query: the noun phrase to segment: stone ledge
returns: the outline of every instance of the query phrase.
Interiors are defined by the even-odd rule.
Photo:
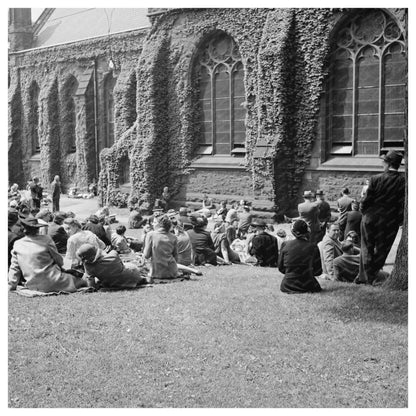
[[[246,170],[246,167],[244,166],[245,158],[240,158],[229,156],[202,156],[195,160],[191,163],[190,168],[196,169],[200,168],[207,169],[231,169]]]

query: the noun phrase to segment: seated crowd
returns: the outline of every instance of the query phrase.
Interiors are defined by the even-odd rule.
[[[192,212],[184,206],[178,212],[159,207],[147,219],[136,205],[131,207],[128,222],[129,229],[141,228],[141,239],[126,236],[127,228],[121,224],[111,227],[109,210],[106,206],[83,221],[71,212],[57,212],[53,214],[46,208],[33,213],[25,203],[9,204],[8,220],[9,289],[14,291],[19,284],[31,289],[45,292],[64,291],[72,292],[82,287],[131,289],[139,285],[151,283],[155,279],[170,279],[180,276],[188,278],[190,274],[203,274],[194,266],[213,265],[248,264],[264,267],[274,267],[284,274],[280,289],[287,293],[320,291],[321,287],[316,277],[352,283],[358,272],[360,247],[358,203],[351,199],[350,208],[343,206],[341,222],[331,217],[331,211],[320,190],[316,192],[318,200],[314,202],[315,195],[307,190],[304,194],[305,203],[299,204],[299,217],[291,219],[291,236],[278,224],[277,217],[272,218],[274,225],[254,216],[250,206],[244,201],[233,203],[228,210],[226,201],[222,201],[218,210],[205,194],[202,209]],[[340,230],[345,234],[345,239],[340,239]]]

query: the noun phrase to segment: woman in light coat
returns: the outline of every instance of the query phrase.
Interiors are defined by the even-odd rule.
[[[155,219],[156,222],[154,231],[150,231],[146,236],[144,250],[143,254],[146,259],[151,259],[150,276],[153,278],[174,278],[178,276],[178,271],[177,262],[178,256],[177,241],[177,237],[173,234],[170,231],[172,225],[171,221],[167,215],[163,215]]]

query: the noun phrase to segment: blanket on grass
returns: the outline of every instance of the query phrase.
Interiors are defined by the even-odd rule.
[[[142,289],[147,287],[151,287],[156,284],[162,284],[175,283],[180,282],[186,280],[199,280],[197,279],[193,279],[187,276],[181,276],[176,278],[162,279],[153,279],[153,282],[150,284],[141,285],[134,288],[127,289],[125,288],[104,288],[104,287],[96,289],[91,287],[86,287],[80,288],[75,292],[71,293],[90,293],[98,291],[103,292],[117,291],[126,290],[133,290]],[[22,296],[31,298],[34,297],[57,296],[58,295],[68,295],[72,292],[61,291],[57,292],[49,292],[47,293],[29,289],[23,286],[17,286],[15,291],[12,292]]]
[[[12,291],[15,293],[22,296],[27,297],[51,296],[64,295],[68,295],[72,293],[70,292],[63,291],[55,292],[47,292],[47,293],[29,289],[23,286],[17,286],[15,291]],[[72,292],[75,293],[81,293],[94,292],[95,290],[94,288],[88,287],[78,288],[77,292]]]

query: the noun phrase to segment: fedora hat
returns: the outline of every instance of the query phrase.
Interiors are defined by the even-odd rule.
[[[23,225],[29,227],[34,228],[38,228],[43,227],[48,225],[46,224],[40,224],[36,218],[32,216],[28,216],[27,218],[21,218],[20,221]]]
[[[265,220],[258,218],[254,219],[251,223],[251,226],[260,227],[264,227],[262,228],[266,227],[266,223]]]
[[[303,197],[306,198],[313,198],[314,196],[313,192],[309,190],[305,190],[303,194]]]
[[[403,158],[403,154],[402,153],[395,150],[391,150],[386,153],[386,154],[381,156],[381,158],[385,161],[390,164],[396,165],[400,165],[401,162]]]

